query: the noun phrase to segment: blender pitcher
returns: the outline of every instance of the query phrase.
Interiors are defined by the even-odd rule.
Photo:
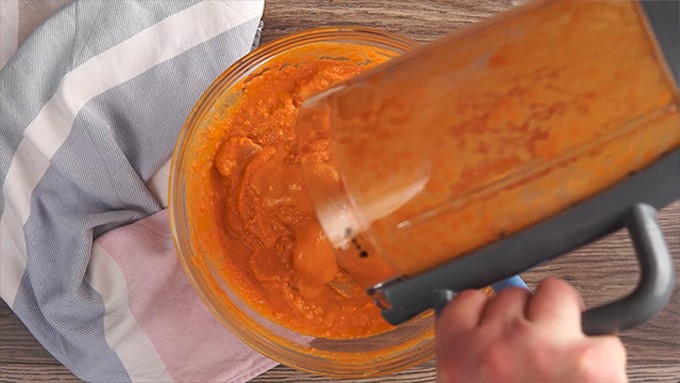
[[[304,176],[320,223],[337,254],[338,261],[377,302],[387,320],[395,325],[429,308],[433,290],[479,288],[567,252],[622,227],[629,228],[641,264],[642,281],[633,295],[584,313],[584,332],[609,333],[647,320],[669,300],[674,280],[673,265],[654,217],[655,210],[680,197],[680,119],[678,89],[678,2],[570,1],[538,1],[451,34],[306,100],[300,110],[298,140]],[[326,148],[330,156],[318,156],[319,148]]]

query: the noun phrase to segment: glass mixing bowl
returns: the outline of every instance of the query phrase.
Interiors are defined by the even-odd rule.
[[[433,317],[431,313],[424,314],[385,333],[365,338],[346,340],[323,339],[303,335],[287,329],[260,315],[241,300],[217,271],[220,266],[210,259],[192,237],[192,224],[188,218],[186,200],[186,175],[190,168],[191,154],[205,128],[238,99],[241,91],[239,83],[266,69],[269,61],[297,48],[311,44],[328,42],[359,45],[391,58],[414,48],[416,43],[400,36],[368,28],[356,27],[334,27],[317,29],[294,34],[264,45],[239,60],[216,79],[198,100],[181,131],[173,154],[169,185],[169,203],[170,223],[179,259],[192,286],[213,314],[242,341],[271,359],[300,370],[336,377],[361,377],[388,374],[426,361],[433,356]],[[322,57],[326,54],[321,48],[315,55]]]

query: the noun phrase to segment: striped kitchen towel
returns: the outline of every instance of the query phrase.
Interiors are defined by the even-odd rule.
[[[213,79],[256,44],[264,0],[214,1],[0,0],[0,253],[0,295],[48,351],[83,380],[99,382],[242,382],[276,365],[237,340],[208,311],[189,287],[175,254],[166,216],[168,161],[181,126],[196,100]]]

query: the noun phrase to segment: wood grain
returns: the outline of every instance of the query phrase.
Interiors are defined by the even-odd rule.
[[[322,26],[357,25],[372,27],[403,35],[419,42],[429,42],[463,26],[486,18],[524,2],[523,0],[422,0],[418,1],[404,0],[318,0],[272,1],[266,0],[264,14],[265,28],[262,38],[263,43],[294,32]]]
[[[48,365],[60,364],[30,335],[30,333],[25,326],[8,307],[4,301],[0,300],[0,366],[4,366],[10,364],[25,364]]]
[[[262,37],[263,43],[290,33],[315,27],[333,25],[358,25],[371,26],[400,34],[420,42],[429,42],[459,27],[485,18],[523,2],[519,0],[465,0],[457,1],[363,0],[267,0],[264,13],[265,27]],[[561,277],[573,283],[583,295],[585,302],[590,306],[624,295],[632,289],[636,282],[637,268],[632,249],[625,233],[621,232],[613,235],[548,264],[543,265],[522,275],[533,286],[546,277]],[[675,293],[669,305],[659,314],[647,323],[623,333],[621,337],[628,351],[628,374],[631,382],[677,382],[680,378],[680,287],[676,286]],[[4,303],[0,301],[0,382],[78,382],[77,378],[45,351],[25,327]],[[675,261],[676,270],[680,269],[680,201],[659,213],[659,218]],[[434,382],[434,360],[421,366],[387,377],[358,380],[352,382]],[[279,365],[251,382],[326,382],[330,379],[296,371]],[[346,380],[332,380],[336,382],[349,382]]]
[[[48,383],[55,382],[66,383],[81,382],[70,371],[60,364],[37,365],[21,364],[8,364],[0,363],[0,382],[5,382]]]

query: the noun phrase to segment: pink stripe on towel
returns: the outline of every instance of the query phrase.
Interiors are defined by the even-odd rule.
[[[273,367],[276,363],[249,348],[225,328],[209,311],[194,292],[186,278],[177,258],[168,223],[167,211],[165,210],[129,225],[110,231],[98,239],[98,244],[108,252],[120,267],[126,279],[129,303],[132,314],[154,345],[173,379],[178,382],[243,382]]]

